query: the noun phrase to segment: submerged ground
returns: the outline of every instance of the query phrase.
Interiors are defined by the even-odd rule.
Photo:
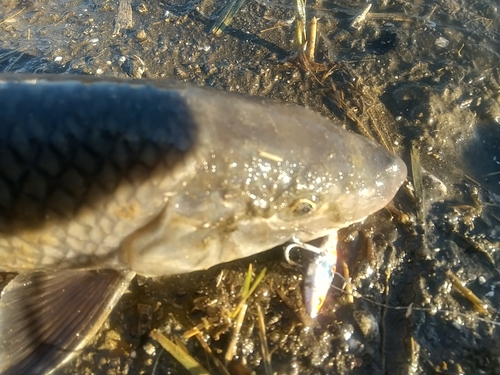
[[[202,318],[222,320],[236,304],[249,262],[257,273],[266,267],[268,274],[249,302],[230,374],[265,373],[256,305],[262,308],[273,373],[287,374],[500,374],[499,292],[500,188],[500,19],[497,1],[382,1],[375,4],[359,28],[351,28],[352,19],[366,7],[365,1],[317,1],[307,5],[308,17],[319,17],[317,65],[293,57],[298,48],[294,43],[293,2],[248,0],[227,30],[216,38],[208,32],[225,4],[209,0],[132,2],[132,26],[119,28],[114,25],[119,6],[117,1],[2,0],[0,7],[0,71],[84,74],[127,77],[171,78],[306,105],[331,118],[340,119],[348,128],[372,137],[403,157],[409,167],[421,172],[421,179],[411,176],[394,201],[395,205],[342,232],[341,257],[348,265],[354,290],[360,294],[352,302],[340,291],[333,288],[317,321],[306,319],[302,303],[302,270],[286,263],[280,249],[203,272],[160,279],[135,279],[95,341],[61,372],[65,374],[188,374],[147,334],[156,327],[172,339],[201,322]],[[232,333],[231,323],[202,334],[213,354],[209,355],[195,339],[184,341],[189,352],[214,375],[220,373],[210,357],[224,358]],[[490,315],[482,315],[452,285],[446,271],[451,271],[489,307]],[[343,286],[338,278],[333,285]]]

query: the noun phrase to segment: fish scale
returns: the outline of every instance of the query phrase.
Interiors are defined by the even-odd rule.
[[[4,270],[18,271],[23,268],[37,269],[54,267],[64,258],[67,249],[98,258],[118,246],[121,239],[160,211],[165,189],[154,176],[154,166],[161,166],[161,157],[171,146],[180,151],[186,144],[182,131],[173,131],[166,127],[157,127],[148,117],[158,118],[176,115],[175,111],[159,110],[154,105],[159,99],[153,90],[143,89],[141,95],[146,101],[139,107],[134,105],[134,98],[119,101],[112,86],[96,84],[87,95],[81,84],[73,83],[54,87],[30,85],[8,88],[9,100],[1,98],[2,102],[13,103],[2,108],[1,123],[15,126],[2,126],[0,156],[0,207],[0,231],[1,265]],[[10,239],[15,236],[24,240],[20,251],[36,255],[37,251],[45,251],[45,256],[35,258],[30,262],[23,256],[24,267],[12,258],[17,253]],[[93,232],[93,243],[105,243],[100,248],[87,246],[88,230],[96,225],[103,230]],[[48,228],[55,222],[63,232],[59,236],[43,232],[38,228]],[[132,107],[127,113],[127,117],[119,111],[110,116],[108,108],[119,108],[119,104]],[[27,89],[30,93],[30,100],[26,101]],[[46,110],[60,107],[59,112]],[[95,96],[101,97],[100,103],[96,103]],[[84,261],[90,265],[98,261]],[[163,145],[157,140],[168,140]]]
[[[96,332],[135,274],[153,277],[195,271],[271,249],[294,238],[303,242],[335,234],[338,229],[362,219],[387,205],[406,177],[406,167],[401,160],[373,142],[344,130],[327,119],[304,108],[177,82],[62,76],[24,75],[0,75],[0,270],[20,273],[4,290],[0,302],[0,375],[49,373],[69,360]]]

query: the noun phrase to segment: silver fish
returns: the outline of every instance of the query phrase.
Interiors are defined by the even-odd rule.
[[[20,272],[4,290],[0,302],[0,375],[49,373],[70,359],[73,353],[82,348],[99,328],[136,273],[151,277],[195,271],[264,251],[286,242],[293,237],[306,241],[327,235],[384,207],[392,198],[406,177],[406,167],[401,160],[367,139],[343,130],[318,114],[304,108],[182,83],[102,79],[65,76],[0,75],[0,270]]]
[[[286,246],[285,251],[285,257],[289,263],[296,263],[290,260],[289,253],[294,248],[306,250],[314,253],[314,258],[308,265],[304,277],[304,302],[306,311],[313,319],[317,317],[325,301],[336,272],[336,268],[338,255],[337,253],[338,233],[334,231],[321,239],[318,247],[307,243],[303,243],[295,237],[292,238],[292,243]]]

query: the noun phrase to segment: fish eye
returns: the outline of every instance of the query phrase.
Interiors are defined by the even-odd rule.
[[[295,216],[303,216],[308,214],[313,211],[316,207],[316,203],[309,199],[305,198],[301,198],[292,203],[290,207],[291,213]]]

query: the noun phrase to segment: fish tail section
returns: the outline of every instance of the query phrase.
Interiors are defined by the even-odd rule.
[[[8,284],[2,293],[0,304],[0,375],[39,374],[49,374],[75,356],[87,343],[93,337],[127,288],[135,274],[131,272],[107,270],[90,271],[86,270],[65,270],[61,271],[44,271],[19,274]]]

